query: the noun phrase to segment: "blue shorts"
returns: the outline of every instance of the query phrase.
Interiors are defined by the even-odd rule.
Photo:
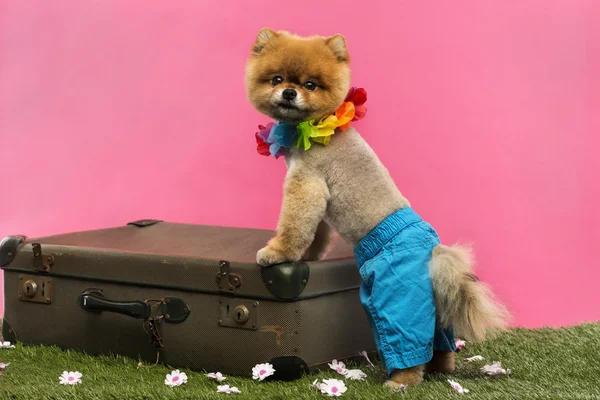
[[[432,359],[433,350],[456,351],[454,329],[440,329],[436,321],[436,311],[429,271],[432,249],[441,242],[434,229],[408,206],[389,216],[361,240],[354,250],[355,255],[363,281],[360,291],[360,298],[372,328],[379,354],[389,375],[396,369],[403,369],[426,363]]]

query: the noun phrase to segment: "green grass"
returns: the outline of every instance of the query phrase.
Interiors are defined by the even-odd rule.
[[[163,382],[165,376],[171,369],[163,365],[148,369],[137,369],[137,360],[120,357],[94,357],[73,351],[65,351],[54,347],[24,346],[18,345],[14,350],[0,349],[0,362],[11,363],[0,378],[0,399],[45,399],[49,400],[122,399],[211,399],[238,397],[248,399],[305,399],[326,398],[308,386],[316,378],[340,378],[332,371],[325,371],[291,383],[269,382],[258,383],[246,378],[230,377],[225,383],[236,386],[242,391],[241,395],[216,394],[217,383],[196,372],[185,371],[189,376],[187,385],[174,388],[166,387]],[[600,324],[585,324],[579,326],[561,329],[543,329],[535,330],[515,329],[495,339],[479,345],[467,344],[466,348],[457,354],[457,371],[452,377],[472,392],[466,395],[476,399],[600,399]],[[347,381],[348,390],[343,397],[349,399],[450,399],[460,396],[449,387],[446,376],[429,375],[421,386],[409,389],[406,394],[392,394],[381,386],[384,379],[383,369],[379,366],[373,372],[361,364],[358,366],[369,375],[368,381]],[[501,361],[504,367],[512,369],[512,375],[490,378],[483,377],[478,370],[479,366],[492,361]],[[63,370],[77,370],[83,373],[83,385],[67,387],[58,384],[58,378]],[[479,353],[486,358],[485,362],[465,363],[462,359]]]

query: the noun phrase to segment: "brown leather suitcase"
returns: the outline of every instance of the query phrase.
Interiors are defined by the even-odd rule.
[[[157,360],[175,367],[214,371],[237,375],[251,375],[251,369],[256,363],[271,362],[277,371],[275,378],[293,379],[332,360],[354,357],[361,351],[374,352],[375,347],[369,325],[359,300],[358,289],[361,282],[350,247],[340,239],[326,260],[260,268],[255,262],[256,251],[274,234],[270,231],[168,223],[143,219],[121,227],[29,239],[22,236],[7,237],[0,243],[0,264],[4,272],[5,316],[2,329],[5,340],[18,340],[26,344],[41,344],[81,350],[91,354],[121,354],[153,363]]]

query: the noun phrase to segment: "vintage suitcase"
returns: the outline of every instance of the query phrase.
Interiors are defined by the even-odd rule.
[[[6,237],[0,244],[0,264],[4,272],[5,316],[2,329],[5,340],[18,340],[26,344],[42,344],[82,350],[90,354],[121,354],[154,363],[158,355],[161,362],[175,367],[214,371],[237,375],[249,375],[256,363],[271,362],[277,371],[277,379],[293,379],[332,360],[354,357],[361,351],[374,352],[375,347],[369,325],[359,300],[358,291],[361,281],[349,246],[339,238],[332,252],[325,261],[287,264],[261,268],[254,262],[256,253],[272,235],[272,231],[169,223],[143,219],[121,227],[30,239],[23,236]]]

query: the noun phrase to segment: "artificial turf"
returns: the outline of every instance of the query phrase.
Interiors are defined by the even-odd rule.
[[[246,378],[230,377],[223,383],[238,387],[242,394],[216,394],[217,382],[206,377],[201,373],[181,369],[188,374],[188,382],[183,386],[172,388],[164,385],[164,377],[172,368],[160,365],[152,368],[136,368],[139,361],[119,356],[98,357],[52,347],[17,345],[15,349],[0,349],[0,362],[10,363],[0,378],[0,399],[30,400],[35,399],[53,400],[164,399],[214,399],[236,397],[247,399],[313,399],[326,397],[309,385],[317,378],[343,378],[332,371],[324,371],[293,382],[256,382]],[[579,326],[557,329],[513,329],[492,340],[477,345],[468,343],[464,349],[457,353],[457,371],[450,377],[471,391],[463,396],[479,399],[600,399],[600,324],[584,324]],[[367,381],[345,381],[349,389],[341,398],[354,399],[450,399],[461,395],[452,390],[447,382],[449,376],[429,375],[420,387],[408,389],[406,393],[391,393],[383,387],[384,373],[379,364],[374,371],[363,365],[356,365],[368,374]],[[487,378],[478,371],[481,366],[493,361],[501,361],[503,366],[512,370],[512,375]],[[83,384],[75,386],[63,386],[58,384],[58,377],[64,370],[79,371],[83,374]],[[484,362],[463,362],[464,358],[478,354],[486,357]]]

